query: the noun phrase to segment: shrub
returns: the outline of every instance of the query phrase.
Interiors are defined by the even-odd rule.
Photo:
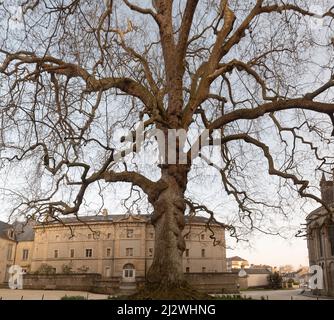
[[[46,264],[42,264],[35,273],[36,274],[44,274],[49,275],[54,274],[56,273],[54,267],[53,267],[50,265]]]
[[[212,299],[216,300],[252,300],[252,298],[250,297],[243,296],[236,294],[232,294],[234,295],[225,295],[217,296]]]
[[[280,274],[277,272],[273,272],[275,273],[271,273],[268,277],[268,280],[270,288],[274,289],[278,289],[282,288],[282,278]]]
[[[64,264],[62,267],[62,273],[65,274],[69,274],[73,273],[72,271],[72,267],[68,265]]]

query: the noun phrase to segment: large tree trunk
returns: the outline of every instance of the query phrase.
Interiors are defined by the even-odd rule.
[[[178,287],[184,282],[182,259],[183,253],[185,249],[185,242],[182,233],[185,223],[184,217],[185,207],[184,194],[186,186],[188,170],[186,166],[174,165],[163,170],[162,179],[166,184],[167,188],[161,192],[153,204],[154,208],[154,214],[152,218],[152,223],[155,229],[155,246],[153,262],[148,272],[147,279],[148,283],[157,285],[161,287],[169,288]]]
[[[169,165],[162,170],[162,179],[166,187],[163,191],[159,193],[154,201],[151,201],[154,207],[154,214],[152,218],[152,223],[155,229],[155,246],[153,262],[147,274],[146,284],[145,288],[133,297],[137,299],[193,299],[206,298],[207,296],[199,293],[191,288],[185,281],[183,272],[182,257],[185,250],[185,242],[182,234],[185,224],[185,219],[184,215],[186,207],[184,197],[187,181],[189,165]]]

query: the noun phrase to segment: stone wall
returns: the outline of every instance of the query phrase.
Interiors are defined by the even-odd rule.
[[[62,290],[87,291],[92,291],[93,287],[95,286],[95,282],[101,279],[101,274],[61,274],[47,275],[25,274],[23,278],[23,285],[24,289]]]
[[[105,294],[115,294],[120,293],[124,294],[136,288],[138,289],[144,285],[145,281],[145,277],[136,277],[136,282],[132,283],[123,283],[121,277],[102,278],[100,274],[60,274],[48,275],[26,274],[24,277],[24,289],[60,290],[83,291]],[[237,284],[239,283],[240,289],[244,288],[246,284],[242,283],[244,279],[238,277],[237,273],[229,273],[186,273],[185,278],[193,287],[199,291],[209,293],[238,293],[238,288]],[[128,290],[125,286],[129,286]]]
[[[236,273],[230,273],[224,272],[226,273],[186,273],[185,277],[189,284],[199,291],[203,292],[212,293],[237,293],[238,289],[237,284],[239,283],[242,289],[242,285],[238,282],[241,280]]]

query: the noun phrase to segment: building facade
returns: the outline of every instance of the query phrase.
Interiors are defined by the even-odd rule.
[[[328,212],[324,207],[320,207],[309,214],[306,219],[307,221],[307,240],[310,266],[317,265],[321,267],[323,272],[323,279],[324,289],[319,291],[325,295],[334,296],[334,220],[333,216],[334,202],[334,174],[331,180],[327,180],[323,174],[320,184],[322,200],[332,209],[332,212]]]
[[[13,238],[8,238],[8,231],[5,236],[0,239],[0,255],[9,259],[1,259],[0,282],[5,282],[8,278],[6,271],[9,265],[20,265],[26,273],[40,273],[49,272],[58,274],[73,273],[94,273],[101,274],[103,278],[121,277],[125,281],[135,281],[136,277],[145,277],[153,259],[154,251],[154,229],[150,222],[149,216],[141,215],[110,215],[104,210],[102,215],[81,217],[79,222],[77,218],[64,218],[62,223],[56,222],[26,226],[22,233],[12,234]],[[210,231],[207,227],[207,219],[200,217],[187,218],[187,222],[184,232],[186,244],[183,261],[185,273],[203,273],[226,272],[225,232],[218,224],[210,225]],[[213,241],[210,237],[213,230],[218,244],[213,245]],[[6,224],[5,230],[15,230],[10,225]]]
[[[238,256],[234,256],[226,259],[227,265],[227,271],[230,272],[235,271],[233,270],[245,269],[249,268],[249,262],[246,260]]]
[[[12,226],[6,223],[0,221],[0,283],[8,281],[8,270],[10,266],[14,264],[14,261],[16,245],[14,230]]]

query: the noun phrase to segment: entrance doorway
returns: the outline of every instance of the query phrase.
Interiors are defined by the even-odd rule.
[[[123,268],[123,281],[130,282],[135,282],[135,268],[133,264],[125,264]]]

